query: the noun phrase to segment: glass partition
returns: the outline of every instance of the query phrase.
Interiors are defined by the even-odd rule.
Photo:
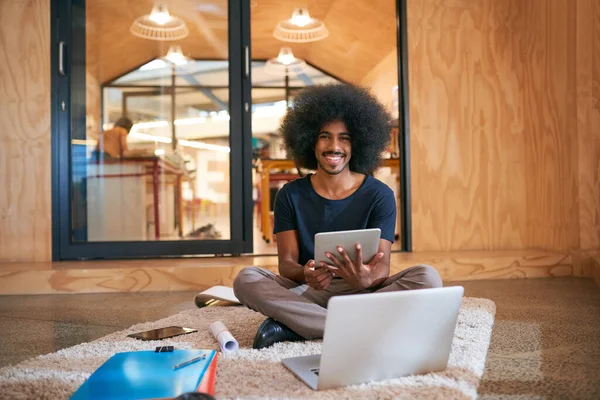
[[[254,216],[254,249],[257,254],[276,254],[277,248],[272,230],[273,226],[273,200],[278,190],[286,183],[310,172],[299,170],[283,149],[277,126],[288,107],[292,105],[295,94],[309,86],[334,82],[347,82],[367,87],[388,109],[394,118],[398,118],[399,112],[398,93],[397,4],[396,0],[386,0],[374,2],[355,2],[347,5],[341,1],[298,3],[291,0],[284,0],[274,3],[255,2],[251,10],[251,23],[253,28],[252,51],[255,58],[260,58],[265,60],[252,63],[253,124],[252,129],[254,162],[253,181],[255,209]],[[394,190],[398,207],[397,239],[401,233],[400,214],[400,157],[397,127],[391,131],[392,144],[384,155],[386,159],[375,175]],[[258,118],[263,112],[271,115],[269,125]],[[402,242],[397,240],[392,249],[398,250],[402,248]],[[270,29],[267,37],[266,20]]]
[[[71,64],[65,75],[70,81],[69,203],[67,212],[69,224],[68,247],[71,255],[90,254],[97,256],[226,253],[238,253],[250,247],[243,229],[243,207],[244,130],[250,125],[244,123],[244,102],[249,103],[249,79],[243,73],[243,38],[239,2],[223,0],[199,1],[176,0],[165,4],[141,2],[124,3],[114,0],[91,2],[74,0],[71,13],[59,13],[72,16],[72,42],[65,42]],[[148,248],[139,242],[166,242]]]

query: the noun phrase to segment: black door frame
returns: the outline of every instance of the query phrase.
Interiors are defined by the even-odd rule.
[[[246,0],[229,0],[228,7],[229,46],[230,128],[230,240],[194,240],[103,242],[73,242],[72,237],[72,165],[73,147],[70,142],[85,124],[85,0],[51,0],[51,90],[52,142],[52,226],[53,260],[160,257],[165,256],[211,254],[239,254],[252,252],[252,218],[251,145],[250,86],[251,82],[250,55],[250,2]]]
[[[133,258],[211,254],[232,254],[253,253],[253,212],[251,167],[252,155],[251,111],[251,77],[250,0],[229,0],[228,19],[229,32],[230,138],[230,166],[231,170],[230,191],[230,218],[231,240],[98,242],[74,243],[71,238],[72,226],[71,208],[72,190],[71,184],[72,166],[71,126],[74,109],[81,108],[81,103],[72,104],[72,87],[79,87],[78,94],[85,98],[85,0],[51,0],[51,111],[52,155],[51,159],[52,193],[52,238],[53,260],[120,258]],[[406,0],[396,0],[396,23],[398,66],[398,88],[400,164],[400,210],[401,252],[412,252],[411,188],[410,183],[410,142]],[[85,106],[83,117],[85,121]]]
[[[407,12],[407,0],[397,0],[396,9],[398,72],[398,95],[399,119],[398,123],[399,131],[399,159],[400,169],[399,173],[400,183],[400,220],[402,252],[412,252],[412,230],[410,168],[410,136],[408,71]]]

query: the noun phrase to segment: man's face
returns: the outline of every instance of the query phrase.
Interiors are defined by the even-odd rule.
[[[315,154],[319,167],[328,174],[335,175],[343,171],[347,166],[351,157],[351,146],[350,135],[344,121],[333,121],[323,125],[318,135],[317,141],[315,145]]]

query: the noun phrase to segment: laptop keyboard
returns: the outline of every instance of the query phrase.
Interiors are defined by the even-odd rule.
[[[319,374],[319,368],[314,368],[309,370],[314,373],[314,374],[318,376]]]

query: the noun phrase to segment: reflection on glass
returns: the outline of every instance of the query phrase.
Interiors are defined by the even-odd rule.
[[[310,172],[298,169],[293,161],[286,156],[278,130],[280,122],[288,107],[293,106],[294,97],[300,91],[309,86],[333,82],[347,82],[367,87],[385,105],[389,106],[390,114],[398,118],[397,85],[396,1],[390,0],[369,3],[368,7],[350,7],[346,9],[316,2],[310,4],[310,13],[297,11],[303,5],[291,0],[281,0],[264,8],[259,1],[251,10],[252,46],[253,57],[264,61],[253,61],[252,66],[252,96],[253,104],[252,127],[254,164],[253,175],[255,211],[254,216],[254,251],[258,254],[276,254],[277,248],[272,233],[273,217],[273,200],[278,190],[286,183]],[[391,132],[393,146],[386,152],[384,166],[377,171],[376,176],[396,192],[397,204],[399,200],[398,148],[397,150],[397,128]],[[318,26],[328,26],[319,35],[313,30]],[[305,23],[312,18],[316,18],[310,27]],[[272,24],[269,30],[264,26],[267,21]],[[275,21],[284,21],[274,28]],[[290,21],[290,15],[294,9],[294,16]],[[394,248],[401,248],[397,241]]]
[[[230,224],[229,64],[227,57],[227,1],[213,1],[210,16],[203,17],[214,27],[211,32],[200,31],[196,20],[204,4],[198,1],[176,1],[169,3],[169,15],[181,19],[189,29],[189,36],[176,42],[160,41],[132,34],[129,29],[137,16],[148,12],[146,5],[126,10],[116,2],[109,2],[103,7],[89,3],[86,15],[86,132],[73,128],[73,181],[73,241],[90,241],[191,240],[227,240],[231,237]],[[218,51],[202,45],[210,34]]]
[[[252,103],[253,183],[253,198],[255,205],[254,244],[255,254],[276,254],[276,246],[271,235],[273,216],[273,201],[276,193],[283,184],[308,172],[299,170],[292,161],[287,159],[278,130],[282,119],[288,107],[292,106],[294,95],[307,86],[339,82],[337,79],[300,59],[296,58],[289,47],[282,47],[277,56],[265,61],[253,61],[252,66]]]

